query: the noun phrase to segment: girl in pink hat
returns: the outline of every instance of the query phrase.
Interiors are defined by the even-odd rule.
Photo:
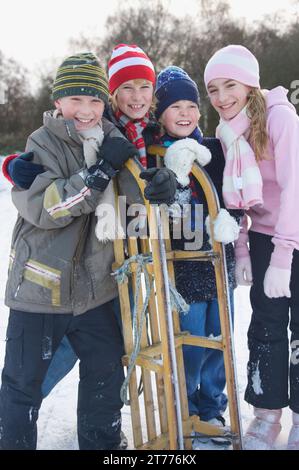
[[[251,285],[250,295],[252,310],[252,317],[248,333],[249,358],[248,367],[248,383],[245,394],[245,400],[254,406],[254,418],[245,436],[245,446],[249,449],[271,449],[281,430],[280,420],[283,407],[289,406],[293,413],[293,422],[288,441],[288,449],[299,449],[299,362],[296,358],[296,349],[299,343],[299,299],[297,286],[299,281],[299,223],[297,202],[299,198],[298,176],[299,172],[299,120],[294,107],[287,99],[287,90],[280,86],[269,91],[260,89],[259,78],[259,65],[255,57],[247,48],[237,45],[231,45],[217,51],[210,59],[205,70],[204,79],[211,103],[221,118],[216,133],[221,142],[226,159],[223,183],[223,195],[227,208],[243,208],[247,215],[243,223],[243,229],[235,246],[237,282],[241,285]],[[292,355],[289,359],[288,325],[290,321]],[[251,223],[249,231],[247,223],[249,217]]]

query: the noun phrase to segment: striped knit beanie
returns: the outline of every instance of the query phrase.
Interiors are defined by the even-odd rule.
[[[179,67],[171,65],[162,70],[157,77],[157,82],[155,92],[156,101],[157,99],[155,115],[158,120],[165,110],[174,103],[181,100],[187,100],[199,105],[200,98],[198,88],[196,84],[184,70]]]
[[[123,83],[130,80],[141,79],[147,80],[155,84],[155,74],[154,67],[151,61],[141,48],[136,45],[118,44],[113,50],[111,58],[108,64],[109,86],[109,90],[111,94]]]
[[[259,70],[259,65],[257,60],[253,54],[245,47],[240,45],[230,45],[219,50],[211,57],[206,66],[204,74],[204,79],[206,87],[207,87],[211,80],[219,78],[233,79],[249,86],[260,88],[259,79],[260,81]]]
[[[64,60],[57,71],[52,90],[52,94],[53,100],[68,96],[85,95],[97,97],[107,103],[109,95],[107,77],[104,69],[100,64],[96,56],[92,53],[88,52],[89,53],[80,53],[69,57]]]

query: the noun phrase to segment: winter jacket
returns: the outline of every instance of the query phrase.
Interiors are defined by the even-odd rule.
[[[267,152],[267,158],[258,163],[263,182],[263,207],[254,206],[247,212],[252,222],[250,230],[272,236],[274,247],[271,259],[271,265],[281,268],[290,269],[294,249],[299,250],[299,224],[298,211],[299,187],[298,183],[299,169],[299,120],[294,107],[287,99],[287,90],[280,86],[273,89],[266,94],[267,114],[267,130],[269,141]],[[236,245],[236,256],[240,257],[248,255],[247,244],[248,238],[243,233]]]
[[[5,300],[7,306],[19,310],[42,313],[68,313],[81,314],[118,296],[116,281],[111,277],[111,267],[114,260],[113,246],[112,242],[100,243],[95,236],[96,217],[94,211],[103,196],[101,192],[87,188],[80,174],[85,164],[83,154],[82,144],[77,134],[73,121],[53,118],[52,112],[45,112],[44,117],[44,125],[31,134],[27,142],[26,151],[34,151],[34,162],[42,164],[46,171],[37,176],[28,190],[21,190],[16,187],[12,188],[12,200],[18,211],[18,218],[13,232],[8,277]],[[130,195],[131,200],[137,199],[137,187],[123,177],[121,186],[122,192]],[[112,123],[103,118],[103,128],[105,137],[122,136]]]
[[[217,298],[217,293],[214,267],[212,262],[180,261],[174,263],[176,286],[179,292],[189,304],[208,301]],[[222,196],[222,185],[223,173],[225,161],[221,145],[219,140],[215,138],[204,138],[201,144],[208,148],[212,154],[212,158],[209,164],[204,167],[211,178],[219,197],[220,206],[225,208]],[[234,273],[235,263],[233,246],[231,242],[225,248],[229,286],[232,289],[236,287]],[[196,199],[195,203],[199,203],[203,205],[203,222],[208,214],[207,202],[203,190],[199,184],[193,179],[195,185]],[[211,245],[207,242],[209,238],[204,225],[203,230],[203,243],[201,250],[211,250]],[[178,240],[174,239],[172,242],[172,248],[179,250],[184,250],[185,239]],[[229,210],[230,214],[236,218],[239,223],[244,211],[235,211]]]

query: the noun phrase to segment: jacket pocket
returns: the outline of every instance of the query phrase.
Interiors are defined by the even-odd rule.
[[[16,250],[12,249],[10,253],[8,279],[6,289],[6,296],[10,299],[14,300],[17,296],[19,290],[24,278],[25,267],[30,255],[29,245],[26,243],[24,239],[20,239],[16,246]]]
[[[42,260],[37,260],[30,256],[28,246],[24,240],[20,240],[18,244],[17,251],[11,266],[7,288],[7,292],[8,298],[16,301],[29,303],[43,306],[62,307],[70,307],[70,280],[71,264],[63,259],[52,256],[43,255]]]
[[[114,260],[113,250],[112,246],[105,245],[103,250],[92,255],[86,258],[84,263],[88,274],[91,290],[91,298],[96,299],[105,296],[105,294],[115,286],[115,282],[111,275],[112,269],[112,264]]]

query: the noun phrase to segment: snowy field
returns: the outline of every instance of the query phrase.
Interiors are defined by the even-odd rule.
[[[38,423],[38,449],[51,450],[73,450],[78,449],[76,433],[76,405],[78,374],[78,368],[77,366],[63,379],[43,402]],[[8,309],[4,304],[4,293],[6,280],[11,233],[16,217],[16,212],[10,198],[10,185],[0,173],[0,241],[0,324],[0,371],[3,367],[5,344],[5,335],[8,313]],[[246,383],[246,365],[248,356],[247,347],[247,330],[250,319],[250,309],[248,293],[248,288],[243,287],[236,290],[235,299],[235,345],[237,364],[243,430],[246,430],[252,415],[252,409],[243,399]],[[285,408],[282,421],[283,429],[277,444],[277,449],[285,449],[291,421],[291,416],[289,410]],[[129,407],[123,407],[123,430],[129,439],[129,448],[133,449],[133,443]]]

